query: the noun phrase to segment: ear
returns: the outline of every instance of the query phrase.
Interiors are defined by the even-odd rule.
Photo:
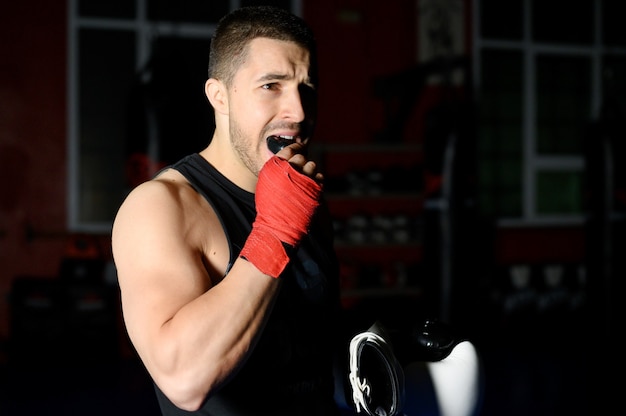
[[[228,97],[225,85],[221,81],[211,78],[206,81],[205,86],[205,94],[214,109],[215,112],[223,114],[228,114]]]

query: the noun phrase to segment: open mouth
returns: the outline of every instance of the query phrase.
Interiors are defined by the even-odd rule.
[[[275,154],[286,146],[291,144],[295,142],[295,136],[281,136],[271,135],[266,138],[267,144],[269,149]]]

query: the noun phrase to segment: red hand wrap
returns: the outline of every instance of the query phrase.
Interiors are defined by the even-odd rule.
[[[296,247],[307,231],[314,213],[319,204],[319,197],[321,193],[322,186],[309,177],[296,171],[286,160],[273,156],[260,171],[255,196],[255,200],[257,213],[252,230],[242,250],[240,255],[256,266],[260,271],[275,278],[279,276],[289,262],[289,257],[282,243]]]

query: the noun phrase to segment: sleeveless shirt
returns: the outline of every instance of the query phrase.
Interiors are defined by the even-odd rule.
[[[163,416],[202,415],[236,416],[247,415],[325,415],[336,415],[337,411],[333,397],[333,356],[336,338],[337,315],[339,304],[338,266],[332,246],[332,236],[322,231],[320,218],[327,208],[322,204],[313,221],[311,230],[292,255],[292,260],[279,278],[284,279],[273,308],[255,347],[245,362],[219,390],[211,394],[197,412],[187,412],[178,408],[154,385]],[[230,252],[229,269],[237,258],[251,230],[256,213],[254,195],[235,185],[198,154],[190,154],[171,166],[185,176],[189,182],[214,208],[227,235]]]

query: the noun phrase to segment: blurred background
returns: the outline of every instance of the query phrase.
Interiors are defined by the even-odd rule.
[[[158,415],[152,388],[127,339],[121,319],[116,276],[110,253],[110,227],[117,208],[130,189],[184,154],[203,149],[213,129],[212,113],[203,94],[210,38],[218,19],[234,7],[269,3],[292,10],[310,23],[318,37],[320,78],[318,125],[312,151],[326,173],[328,200],[334,216],[344,307],[365,323],[377,316],[396,323],[439,317],[473,339],[484,365],[485,385],[481,415],[584,415],[601,413],[618,400],[617,386],[605,380],[622,362],[616,338],[623,302],[626,190],[624,168],[626,81],[626,33],[618,0],[389,0],[185,0],[29,0],[3,3],[0,19],[0,338],[0,415]]]

